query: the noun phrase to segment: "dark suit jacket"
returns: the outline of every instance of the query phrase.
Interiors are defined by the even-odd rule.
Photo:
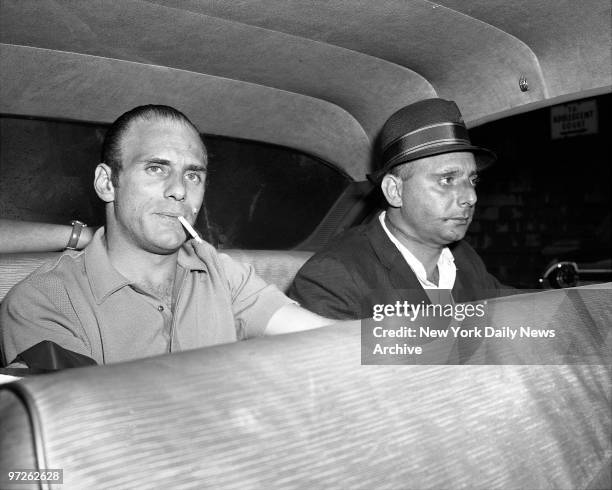
[[[430,300],[414,273],[397,248],[389,239],[378,220],[374,219],[371,223],[350,229],[338,237],[330,246],[314,255],[297,274],[288,294],[307,309],[329,318],[343,319],[371,318],[373,304],[391,304],[398,300],[416,304],[422,301],[429,305]],[[481,259],[467,242],[460,241],[449,245],[454,257],[458,273],[452,292],[455,302],[466,302],[493,296],[504,286],[488,273]]]

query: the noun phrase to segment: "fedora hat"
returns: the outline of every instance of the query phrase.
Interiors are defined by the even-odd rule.
[[[471,144],[466,126],[455,102],[436,98],[432,98],[419,101],[404,107],[393,114],[384,125],[379,136],[381,155],[379,168],[367,177],[377,185],[391,169],[399,165],[422,158],[446,153],[467,151],[473,153],[479,170],[484,168],[493,163],[496,158],[494,153],[488,150]]]

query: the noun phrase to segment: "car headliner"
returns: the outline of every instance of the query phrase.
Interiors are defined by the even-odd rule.
[[[369,172],[373,142],[387,116],[406,104],[433,96],[456,100],[470,126],[554,103],[610,91],[612,83],[610,0],[513,0],[442,0],[437,3],[421,0],[318,0],[314,1],[254,0],[225,2],[208,0],[2,0],[0,4],[0,113],[107,123],[125,110],[142,103],[165,103],[183,110],[204,133],[256,140],[296,148],[332,163],[356,180]],[[524,92],[519,89],[519,77],[525,77],[530,89]]]

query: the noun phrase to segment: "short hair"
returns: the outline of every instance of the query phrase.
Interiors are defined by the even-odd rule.
[[[154,105],[150,104],[136,107],[124,113],[115,120],[106,132],[102,146],[101,157],[101,162],[107,164],[111,169],[111,181],[114,186],[118,186],[119,180],[118,181],[119,173],[122,167],[121,160],[121,143],[123,138],[134,121],[141,120],[171,120],[181,122],[194,130],[199,137],[205,150],[206,146],[196,126],[180,111],[172,107],[164,105]]]
[[[388,173],[402,180],[403,181],[407,180],[413,176],[414,172],[414,166],[416,162],[410,161],[412,162],[407,162],[403,164],[398,165],[390,169]]]

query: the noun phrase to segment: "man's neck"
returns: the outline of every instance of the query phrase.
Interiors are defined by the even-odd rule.
[[[391,214],[387,211],[385,218],[385,223],[388,229],[398,241],[404,245],[421,263],[425,269],[428,281],[438,284],[439,278],[439,273],[437,265],[440,255],[443,249],[443,246],[435,246],[424,243],[404,230],[398,217]]]
[[[116,270],[130,281],[140,285],[147,284],[156,287],[166,287],[173,284],[176,270],[178,255],[178,251],[172,254],[166,255],[157,254],[140,249],[129,243],[119,240],[112,240],[107,231],[106,236],[105,244],[110,262]]]

